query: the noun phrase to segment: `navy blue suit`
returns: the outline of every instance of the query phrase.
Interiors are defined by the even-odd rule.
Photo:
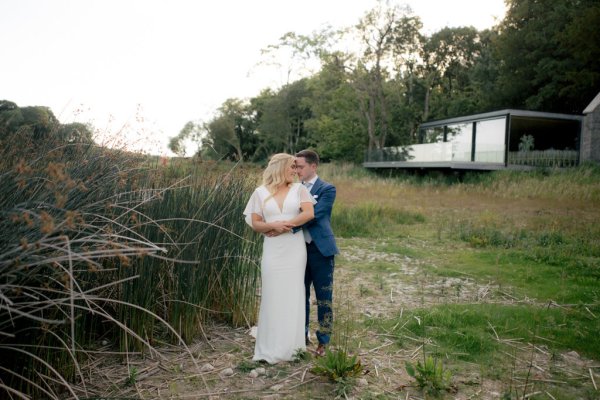
[[[335,186],[318,178],[310,189],[310,193],[317,202],[314,206],[314,219],[303,225],[302,229],[308,229],[313,241],[307,245],[307,263],[305,275],[306,303],[306,332],[308,333],[310,306],[310,286],[313,285],[317,299],[319,328],[316,333],[319,343],[324,344],[329,343],[333,318],[332,307],[333,275],[335,263],[334,258],[335,254],[339,253],[331,226],[331,214],[336,195],[336,190]]]

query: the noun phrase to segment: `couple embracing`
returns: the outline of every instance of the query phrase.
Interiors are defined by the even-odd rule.
[[[264,237],[261,270],[262,291],[254,356],[252,360],[273,363],[292,360],[298,350],[304,351],[310,343],[309,336],[310,288],[313,285],[317,301],[317,309],[319,328],[316,332],[318,343],[316,350],[317,355],[323,355],[330,338],[333,318],[332,303],[334,256],[338,253],[330,222],[332,209],[336,194],[336,187],[318,178],[317,171],[319,157],[314,151],[304,150],[294,155],[280,153],[272,156],[263,174],[263,184],[254,191],[244,211],[247,223],[257,232],[262,233]]]

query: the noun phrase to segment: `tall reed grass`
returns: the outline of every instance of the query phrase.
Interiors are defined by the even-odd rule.
[[[148,159],[140,155],[88,145],[62,145],[13,140],[18,146],[0,148],[0,183],[3,190],[0,196],[0,358],[0,397],[29,398],[76,398],[88,396],[81,364],[88,354],[98,350],[102,341],[114,344],[123,351],[152,349],[157,342],[185,343],[202,333],[202,324],[215,317],[234,324],[250,324],[255,320],[258,243],[242,222],[241,215],[246,199],[255,182],[236,170],[226,174],[200,165],[185,170],[176,166],[148,165]]]

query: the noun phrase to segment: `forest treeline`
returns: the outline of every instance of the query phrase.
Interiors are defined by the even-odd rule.
[[[57,118],[49,107],[43,106],[30,106],[20,107],[14,102],[7,100],[0,100],[0,146],[4,145],[9,146],[13,145],[17,139],[21,147],[27,143],[36,143],[39,145],[40,142],[50,140],[57,143],[70,144],[89,144],[93,143],[93,128],[91,125],[78,122],[63,124]]]
[[[198,156],[210,159],[234,159],[248,161],[259,161],[278,151],[294,152],[307,147],[316,149],[325,159],[362,162],[366,151],[388,146],[416,143],[420,122],[509,108],[580,114],[600,89],[600,2],[596,0],[507,0],[506,16],[492,28],[480,31],[472,27],[446,27],[430,35],[421,34],[422,22],[408,7],[381,1],[352,27],[339,30],[329,28],[307,35],[289,32],[263,51],[269,55],[288,54],[295,70],[318,61],[316,72],[288,83],[277,89],[266,89],[251,99],[227,99],[209,121],[187,123],[178,135],[170,139],[171,150],[182,155],[186,139],[198,143]]]

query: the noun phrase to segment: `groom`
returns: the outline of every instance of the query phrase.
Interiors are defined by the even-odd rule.
[[[325,355],[325,346],[329,343],[332,330],[333,315],[332,308],[333,275],[334,269],[334,257],[338,252],[330,221],[333,205],[336,195],[336,187],[320,179],[317,174],[317,169],[319,162],[319,157],[316,152],[309,150],[303,150],[296,154],[296,171],[300,180],[309,190],[312,196],[317,202],[314,206],[314,219],[302,226],[307,248],[307,263],[305,275],[306,305],[306,320],[305,324],[306,344],[310,343],[308,335],[309,329],[310,295],[310,288],[312,283],[317,300],[317,309],[319,328],[315,333],[318,340],[317,355]]]

